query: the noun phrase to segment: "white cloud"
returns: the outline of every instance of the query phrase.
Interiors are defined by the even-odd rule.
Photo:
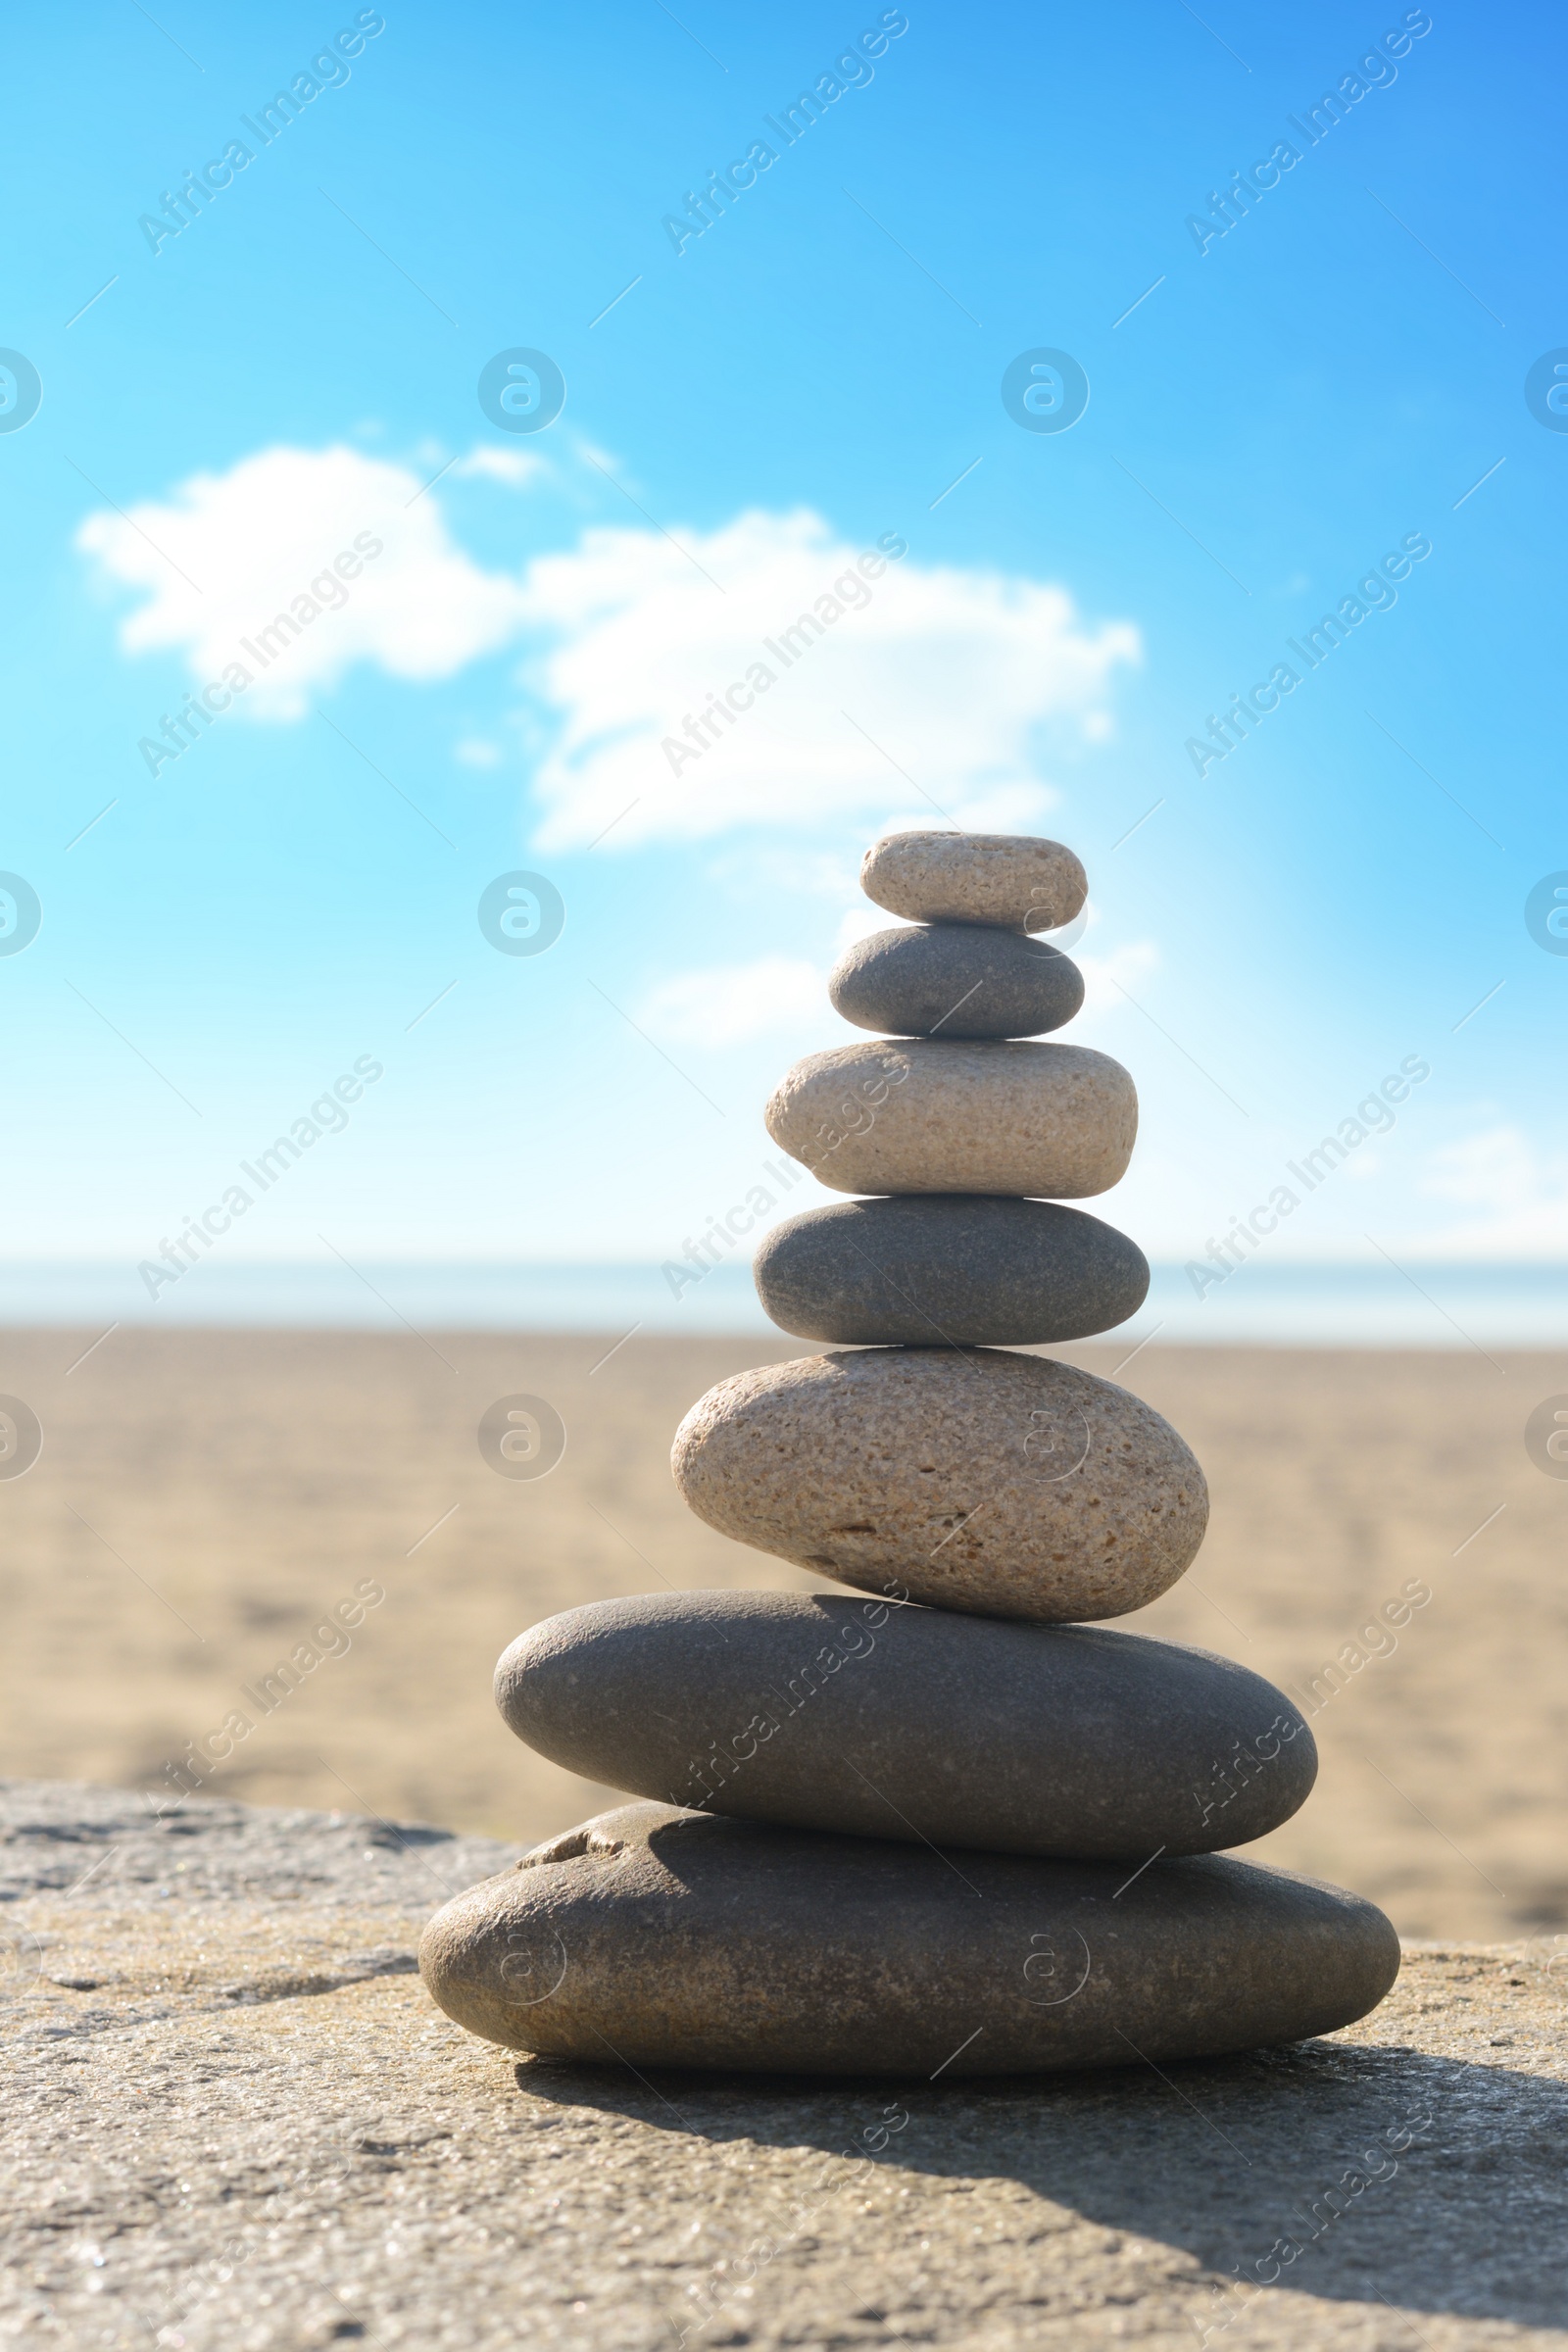
[[[1421,1238],[1433,1255],[1529,1259],[1568,1257],[1568,1157],[1559,1152],[1544,1157],[1519,1127],[1501,1123],[1439,1149],[1428,1159],[1419,1187],[1427,1197],[1449,1201],[1472,1213],[1458,1223]]]
[[[808,961],[770,955],[748,963],[696,970],[670,978],[648,993],[637,1009],[640,1023],[673,1042],[720,1049],[797,1025],[804,1016],[830,1017],[825,973]]]
[[[483,569],[451,535],[432,474],[338,445],[318,452],[278,445],[179,484],[168,499],[87,516],[75,538],[108,583],[139,593],[119,633],[128,654],[178,651],[201,687],[239,663],[252,679],[233,707],[256,719],[295,721],[358,661],[417,684],[439,681],[523,635],[537,644],[523,674],[536,707],[514,714],[536,757],[541,850],[709,836],[739,827],[954,823],[980,830],[1033,830],[1058,797],[1036,773],[1048,749],[1075,751],[1106,734],[1112,673],[1141,658],[1138,631],[1124,620],[1086,625],[1063,589],[995,572],[892,561],[872,582],[817,514],[746,513],[684,548],[655,529],[591,528],[574,549],[534,559],[521,578]],[[477,448],[448,471],[519,488],[547,467],[534,453]],[[731,724],[706,714],[734,681],[742,681]],[[357,550],[363,565],[349,581],[333,572],[334,558]]]
[[[1117,1011],[1142,994],[1142,984],[1161,961],[1156,945],[1149,941],[1128,942],[1101,956],[1074,948],[1068,952],[1085,978],[1084,1017]]]
[[[1035,775],[1043,729],[1075,746],[1100,729],[1112,670],[1141,657],[1137,630],[1124,621],[1087,628],[1064,590],[996,573],[921,566],[906,556],[869,583],[855,570],[856,554],[816,514],[746,513],[708,536],[672,539],[635,529],[591,529],[574,551],[538,558],[525,574],[529,618],[554,641],[526,678],[562,720],[535,781],[546,811],[537,839],[543,851],[585,845],[609,830],[607,846],[629,848],[654,836],[702,837],[742,824],[805,826],[916,807],[918,822],[1029,827],[1053,803]],[[750,671],[755,701],[695,757],[684,727]],[[820,635],[802,629],[793,661],[776,649],[803,612],[819,617]]]
[[[480,444],[455,463],[450,470],[455,478],[481,478],[494,480],[514,488],[521,488],[550,469],[543,454]]]
[[[1530,1205],[1540,1193],[1541,1173],[1536,1152],[1520,1128],[1501,1124],[1439,1149],[1432,1153],[1420,1188],[1430,1196],[1498,1212],[1516,1211]]]
[[[862,898],[851,902],[841,917],[835,941],[835,960],[859,942],[888,929],[916,927],[904,923],[903,919]]]
[[[306,715],[313,693],[331,686],[353,662],[368,661],[400,677],[421,682],[445,678],[517,634],[524,605],[517,581],[481,570],[453,540],[425,476],[339,445],[314,452],[279,445],[242,460],[224,474],[194,474],[166,505],[147,501],[124,515],[100,512],[87,516],[75,538],[112,582],[140,590],[146,598],[121,624],[121,641],[126,652],[181,651],[197,683],[216,680],[237,661],[254,680],[233,707],[252,717],[289,721]],[[333,559],[358,545],[364,567],[346,583],[333,574]],[[247,650],[281,612],[290,619],[260,652],[282,648],[267,663]]]
[[[765,884],[768,895],[775,898],[782,894],[846,899],[856,894],[863,852],[858,847],[797,847],[775,844],[769,846],[765,869]],[[756,895],[760,871],[754,850],[750,847],[713,851],[703,869],[710,880],[730,891]]]

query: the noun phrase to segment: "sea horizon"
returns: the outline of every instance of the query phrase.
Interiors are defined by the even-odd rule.
[[[649,1261],[447,1261],[326,1258],[319,1261],[203,1260],[150,1298],[135,1268],[121,1261],[0,1262],[0,1328],[111,1326],[396,1329],[404,1327],[706,1336],[779,1335],[759,1302],[747,1263],[718,1264],[697,1280]],[[1425,1261],[1412,1257],[1391,1262],[1250,1261],[1202,1290],[1181,1263],[1155,1263],[1148,1298],[1135,1316],[1101,1337],[1147,1344],[1446,1348],[1485,1347],[1568,1348],[1568,1261]]]

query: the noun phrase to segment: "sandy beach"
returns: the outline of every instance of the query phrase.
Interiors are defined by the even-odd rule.
[[[823,1588],[824,1582],[722,1539],[685,1511],[666,1467],[675,1423],[706,1387],[743,1366],[810,1351],[782,1340],[632,1338],[603,1360],[616,1336],[123,1330],[76,1363],[95,1332],[13,1331],[0,1338],[0,1390],[25,1399],[44,1425],[44,1453],[25,1477],[0,1483],[5,1618],[0,1771],[170,1791],[169,1764],[236,1712],[252,1725],[202,1786],[213,1795],[418,1818],[513,1839],[543,1838],[612,1797],[524,1750],[502,1726],[488,1695],[495,1657],[519,1630],[552,1612],[606,1594],[707,1586]],[[1225,1651],[1277,1681],[1311,1714],[1323,1769],[1304,1812],[1249,1853],[1350,1885],[1377,1899],[1406,1936],[1491,1937],[1568,1932],[1568,1779],[1560,1744],[1567,1487],[1536,1469],[1521,1436],[1532,1407],[1568,1386],[1568,1354],[1159,1348],[1127,1362],[1119,1378],[1173,1420],[1205,1465],[1214,1516],[1194,1569],[1172,1592],[1123,1625]],[[525,1483],[496,1476],[475,1440],[486,1407],[517,1391],[548,1398],[567,1427],[565,1455],[549,1477]],[[304,1642],[321,1653],[298,1688],[270,1705],[253,1703],[267,1677]],[[1058,1351],[1103,1375],[1125,1351],[1098,1343]],[[332,1610],[360,1622],[312,1642]]]

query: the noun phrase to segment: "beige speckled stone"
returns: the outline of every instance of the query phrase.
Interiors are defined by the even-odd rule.
[[[883,837],[866,852],[859,874],[865,895],[890,911],[920,922],[956,921],[987,923],[1029,932],[1053,930],[1072,920],[1086,901],[1087,877],[1079,858],[1063,845],[1039,837],[912,830]]]
[[[686,1502],[726,1536],[862,1588],[977,1614],[1061,1622],[1111,1618],[1147,1604],[1176,1581],[1197,1553],[1207,1521],[1207,1489],[1200,1466],[1178,1434],[1130,1392],[1054,1359],[996,1350],[911,1348],[838,1352],[747,1371],[720,1383],[695,1403],[675,1435],[671,1467]]]
[[[504,2046],[578,2061],[837,2074],[990,2075],[1145,2064],[1273,2045],[1345,2026],[1377,2005],[1398,1975],[1399,1945],[1392,1925],[1370,1902],[1322,1883],[1218,1856],[1155,1858],[1128,1885],[1125,1865],[966,1852],[959,1872],[935,1847],[806,1832],[638,1803],[602,1814],[450,1903],[426,1927],[420,1968],[433,1999],[461,2025]]]
[[[1138,1108],[1133,1079],[1117,1061],[1094,1050],[1054,1043],[917,1040],[862,1042],[806,1056],[785,1074],[764,1108],[771,1137],[830,1189],[853,1194],[959,1193],[1072,1199],[1095,1196],[1117,1184],[1126,1169],[1136,1137]]]

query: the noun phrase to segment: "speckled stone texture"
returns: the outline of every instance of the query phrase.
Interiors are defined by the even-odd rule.
[[[946,1041],[941,1039],[856,1043],[806,1056],[787,1072],[764,1106],[765,1124],[776,1143],[832,1190],[854,1193],[971,1193],[1073,1199],[1098,1195],[1117,1183],[1127,1168],[1137,1132],[1137,1097],[1131,1077],[1117,1061],[1092,1049],[1053,1043]]]
[[[612,1809],[543,1846],[436,1914],[420,1942],[420,1971],[434,1998],[458,2023],[497,2043],[562,2059],[782,2072],[990,2075],[1158,2062],[1273,2046],[1346,2026],[1374,2008],[1398,1974],[1398,1937],[1377,1907],[1336,1887],[1214,1855],[1152,1859],[1130,1881],[1123,1866],[963,1851],[959,1863],[929,1846],[803,1832],[644,1804]]]
[[[1334,2036],[1238,2058],[1005,2081],[749,2078],[518,2061],[445,2021],[411,1969],[419,1927],[434,1906],[512,1857],[507,1847],[402,1824],[198,1803],[161,1830],[128,1791],[15,1782],[0,1788],[7,2091],[0,2117],[0,2341],[23,2352],[515,2352],[520,2338],[559,2352],[702,2352],[707,2346],[962,2352],[1564,2352],[1568,2314],[1560,2252],[1567,2223],[1568,2041],[1561,1958],[1553,1941],[1412,1947],[1384,2005]]]
[[[877,1838],[1028,1854],[1127,1859],[1215,1851],[1264,1836],[1302,1804],[1316,1776],[1316,1745],[1297,1707],[1264,1679],[1215,1654],[1102,1629],[1026,1625],[837,1594],[712,1591],[604,1600],[546,1619],[510,1645],[496,1668],[496,1700],[511,1729],[536,1750],[595,1783],[686,1808]]]
[[[911,920],[988,923],[1026,932],[1048,931],[1064,925],[1078,914],[1087,897],[1087,877],[1078,857],[1063,845],[1038,837],[916,830],[883,837],[865,853],[860,869],[861,888],[876,905]]]
[[[1101,1219],[1058,1202],[989,1196],[925,1194],[833,1203],[785,1220],[763,1236],[754,1255],[753,1272],[760,1299],[773,1321],[796,1336],[842,1345],[1024,1345],[1063,1342],[1111,1329],[1135,1313],[1148,1293],[1150,1268],[1137,1244]]]
[[[906,1348],[815,1355],[742,1373],[711,1388],[689,1411],[676,1433],[671,1462],[681,1494],[698,1516],[738,1541],[877,1592],[982,1614],[1058,1623],[1102,1619],[1137,1609],[1172,1585],[1196,1555],[1207,1521],[1207,1491],[1200,1468],[1178,1434],[1131,1393],[1054,1359],[1000,1351]]]
[[[1084,994],[1083,975],[1069,957],[1046,943],[990,925],[943,923],[888,928],[851,946],[829,976],[828,993],[835,1010],[857,1026],[881,1033],[911,1036],[939,1034],[948,1040],[1028,1038],[1061,1027],[1081,1009]]]

